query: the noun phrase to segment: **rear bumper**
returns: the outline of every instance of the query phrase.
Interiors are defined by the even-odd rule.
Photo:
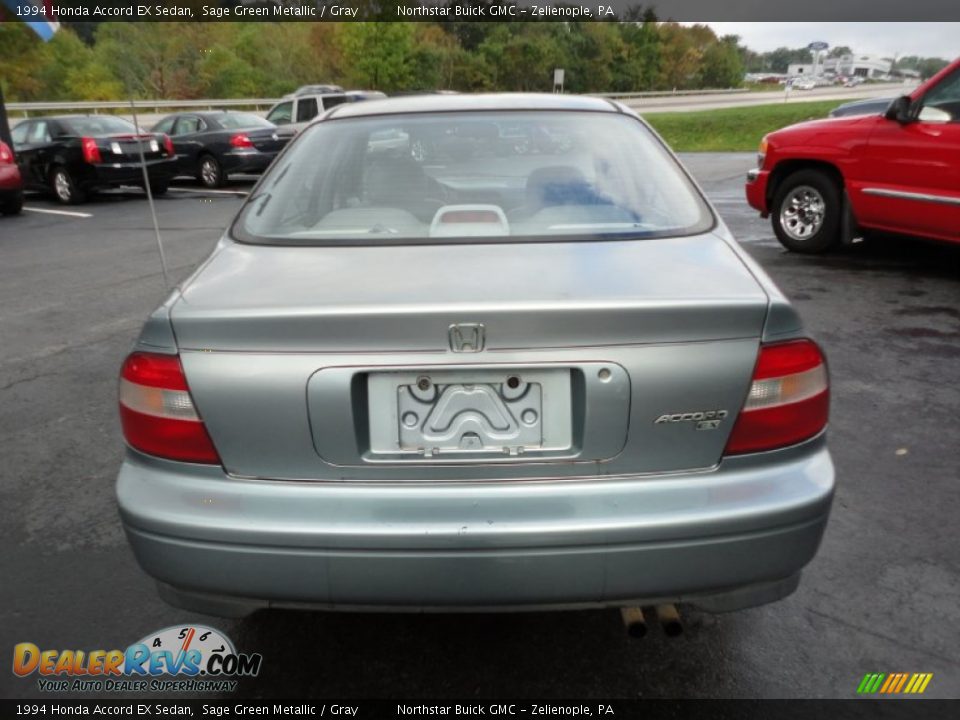
[[[769,212],[767,201],[767,188],[770,172],[765,170],[753,169],[748,172],[745,188],[746,198],[750,206],[759,211],[765,218]]]
[[[278,152],[267,153],[256,150],[238,150],[225,153],[223,157],[223,168],[226,173],[259,173],[264,171],[277,156]]]
[[[214,614],[240,614],[264,607],[301,607],[421,610],[498,610],[630,605],[661,601],[690,602],[710,610],[730,610],[776,600],[795,589],[799,572],[815,555],[826,524],[833,492],[834,470],[822,437],[778,454],[775,464],[756,456],[727,461],[714,471],[685,475],[549,482],[391,485],[242,480],[225,476],[222,470],[158,461],[130,452],[120,471],[117,488],[121,516],[133,551],[144,570],[160,582],[163,596],[176,605]]]
[[[18,166],[5,164],[0,166],[0,192],[16,192],[22,190],[22,181]]]
[[[83,177],[81,181],[84,185],[98,187],[109,187],[123,185],[143,185],[143,171],[140,163],[104,163],[90,167],[88,174]],[[168,182],[175,176],[177,164],[175,159],[148,160],[146,164],[148,176],[151,182]]]

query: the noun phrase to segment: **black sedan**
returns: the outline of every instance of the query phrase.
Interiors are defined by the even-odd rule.
[[[70,204],[83,202],[91,191],[124,185],[144,185],[141,151],[143,155],[152,192],[157,195],[165,193],[175,172],[176,162],[173,145],[169,138],[161,134],[138,133],[136,127],[128,121],[114,116],[60,116],[28,119],[18,124],[11,132],[25,189],[51,191],[60,202]]]
[[[274,124],[254,114],[242,112],[219,111],[182,113],[167,116],[153,127],[154,131],[172,136],[178,162],[178,174],[194,176],[208,188],[222,187],[231,173],[259,173],[267,168],[289,139],[278,135]]]

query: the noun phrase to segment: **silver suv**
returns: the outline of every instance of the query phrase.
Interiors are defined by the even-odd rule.
[[[341,87],[333,85],[308,85],[300,88],[295,92],[286,96],[271,108],[267,115],[268,120],[279,127],[278,135],[282,137],[292,137],[302,130],[311,121],[325,110],[350,100]]]

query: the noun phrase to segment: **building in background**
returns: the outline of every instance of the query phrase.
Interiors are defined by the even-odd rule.
[[[849,54],[836,58],[827,58],[822,65],[824,73],[847,77],[861,77],[867,79],[877,79],[889,76],[892,68],[892,60],[872,55],[857,55]]]

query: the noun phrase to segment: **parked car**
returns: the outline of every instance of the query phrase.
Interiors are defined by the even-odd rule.
[[[304,86],[295,93],[286,97],[272,107],[265,118],[279,127],[278,134],[288,139],[303,129],[319,114],[337,105],[351,101],[339,86]]]
[[[817,86],[817,82],[812,79],[797,79],[792,82],[791,86],[795,89],[806,91],[814,90]]]
[[[960,58],[911,93],[893,101],[883,115],[846,116],[797,124],[767,135],[761,142],[758,168],[749,171],[746,186],[747,200],[765,217],[769,216],[779,241],[791,251],[817,253],[860,237],[861,230],[880,230],[960,243]]]
[[[870,99],[854,101],[842,104],[830,111],[829,117],[842,117],[858,115],[884,114],[893,101],[893,98],[870,98]]]
[[[127,120],[114,116],[98,115],[94,116],[67,116],[34,118],[22,121],[13,128],[12,133],[17,160],[26,189],[50,191],[60,203],[71,204],[84,202],[91,191],[127,185],[144,186],[141,162],[141,146],[153,195],[165,194],[176,169],[175,152],[170,138],[160,133],[138,133],[136,127]]]
[[[268,606],[438,610],[598,607],[685,601],[717,612],[768,602],[792,593],[825,531],[835,476],[825,439],[829,393],[825,360],[788,301],[743,249],[655,132],[634,111],[598,98],[561,95],[433,95],[339,106],[302,132],[267,172],[207,261],[151,316],[120,374],[120,414],[128,448],[116,482],[120,514],[135,556],[169,602],[213,614],[237,615]],[[429,165],[370,146],[372,135],[418,137],[426,127],[452,136],[484,124],[546,126],[573,140],[568,153],[451,158]]]
[[[21,213],[23,205],[23,186],[22,179],[11,148],[4,142],[0,140],[0,214],[9,215]]]
[[[259,173],[265,170],[290,139],[280,137],[274,124],[254,114],[242,112],[217,111],[213,112],[188,112],[167,116],[154,126],[153,132],[168,134],[172,139],[177,158],[177,174],[195,177],[206,186],[212,188],[221,187],[232,173]]]

